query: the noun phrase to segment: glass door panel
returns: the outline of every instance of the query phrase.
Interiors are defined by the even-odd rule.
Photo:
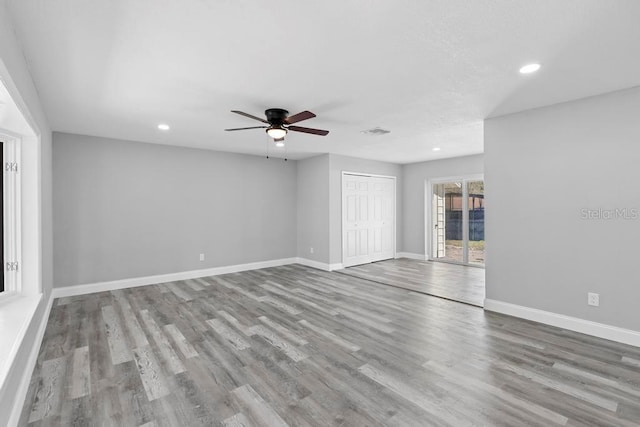
[[[462,263],[466,261],[464,260],[463,233],[463,182],[455,181],[457,182],[438,183],[433,185],[433,199],[432,203],[433,211],[433,244],[432,257],[439,260]]]
[[[485,247],[484,224],[485,203],[484,194],[484,181],[470,181],[465,184],[467,184],[468,204],[467,202],[468,222],[468,263],[480,265],[484,265],[485,261]]]

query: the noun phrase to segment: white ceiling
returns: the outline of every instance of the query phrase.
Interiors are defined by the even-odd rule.
[[[263,155],[269,140],[261,129],[226,133],[223,129],[261,124],[229,112],[235,108],[261,117],[265,108],[280,107],[295,113],[307,109],[319,116],[298,125],[331,130],[327,138],[291,132],[286,139],[289,158],[301,158],[325,152],[403,163],[483,152],[483,118],[640,85],[640,0],[344,0],[340,1],[248,0],[9,0],[8,6],[52,128],[58,131]],[[540,62],[543,68],[535,75],[521,76],[517,69],[530,62]],[[392,131],[388,134],[372,136],[361,133],[376,126]],[[172,126],[165,134],[155,127],[162,121]]]

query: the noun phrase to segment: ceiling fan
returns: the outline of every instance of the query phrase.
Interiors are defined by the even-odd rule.
[[[276,141],[282,141],[289,131],[300,132],[323,136],[327,135],[330,131],[297,126],[292,124],[315,117],[317,116],[309,111],[304,111],[291,116],[287,110],[276,108],[270,108],[265,111],[266,120],[250,114],[240,111],[232,110],[232,112],[261,122],[269,126],[259,126],[228,129],[224,131],[234,131],[252,129],[266,129],[266,133]]]

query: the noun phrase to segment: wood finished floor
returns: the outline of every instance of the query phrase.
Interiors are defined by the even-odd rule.
[[[55,300],[19,425],[40,426],[242,426],[368,426],[567,425],[640,425],[640,349],[488,312],[478,308],[348,276],[294,265],[59,299]]]
[[[485,270],[482,268],[439,262],[423,261],[404,258],[383,261],[346,268],[337,272],[385,284],[465,303],[483,307],[485,295]]]

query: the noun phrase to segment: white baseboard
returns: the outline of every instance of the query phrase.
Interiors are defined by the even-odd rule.
[[[397,252],[396,254],[396,258],[405,258],[419,260],[427,260],[426,256],[423,254],[412,253],[406,252]]]
[[[325,271],[331,271],[336,270],[344,268],[343,267],[342,263],[330,264],[304,258],[303,257],[296,258],[296,263]]]
[[[565,329],[634,346],[640,347],[640,332],[573,317],[518,305],[490,299],[485,299],[484,304],[484,309],[490,311],[509,315]]]
[[[8,422],[7,426],[17,426],[22,412],[33,372],[35,367],[46,328],[52,306],[53,298],[51,295],[46,303],[45,312],[40,322],[33,346],[28,356],[27,365],[15,394],[15,400]]]
[[[337,263],[333,264],[330,264],[329,267],[329,271],[339,270],[344,268],[344,267],[343,263]]]
[[[286,265],[295,263],[297,258],[286,258],[284,259],[272,260],[227,266],[165,274],[110,281],[79,285],[64,287],[54,288],[52,294],[54,298],[81,295],[93,293],[148,285],[218,275],[271,267]]]

